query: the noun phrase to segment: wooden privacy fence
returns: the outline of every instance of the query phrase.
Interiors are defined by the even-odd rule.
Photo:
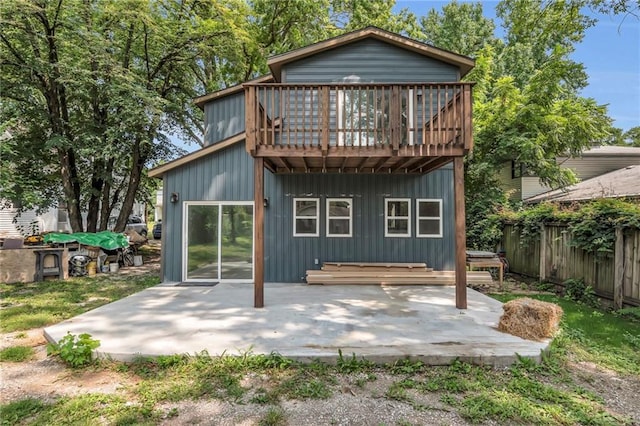
[[[516,226],[512,224],[506,224],[503,231],[503,246],[512,272],[559,284],[569,279],[583,279],[586,285],[590,285],[599,296],[614,300],[615,307],[620,307],[624,304],[640,306],[640,228],[623,229],[617,229],[614,253],[600,257],[572,245],[572,236],[567,226],[562,224],[546,224],[541,227],[539,240],[531,243],[524,243]]]

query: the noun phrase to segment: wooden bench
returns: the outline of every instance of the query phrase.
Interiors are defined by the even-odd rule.
[[[498,256],[494,258],[467,258],[466,264],[469,269],[468,274],[472,272],[474,268],[498,268],[498,281],[501,288],[503,284],[504,265]]]

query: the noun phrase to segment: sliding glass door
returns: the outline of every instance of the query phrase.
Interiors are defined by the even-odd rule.
[[[222,205],[222,225],[220,265],[220,279],[252,280],[253,276],[253,205]]]
[[[188,281],[253,280],[253,206],[249,203],[195,203],[187,202],[184,209],[185,225],[184,233],[183,280]]]

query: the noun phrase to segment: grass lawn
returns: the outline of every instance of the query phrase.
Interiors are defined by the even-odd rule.
[[[640,322],[627,319],[615,314],[581,304],[550,294],[541,294],[530,297],[560,305],[564,311],[561,334],[555,340],[554,345],[562,347],[570,352],[573,360],[593,362],[600,366],[613,370],[621,374],[640,375]],[[511,294],[493,296],[501,301],[506,302],[517,297]]]
[[[48,326],[132,294],[159,283],[159,277],[150,275],[132,276],[118,276],[114,277],[108,274],[100,274],[95,277],[87,277],[71,278],[67,280],[49,280],[37,283],[0,284],[0,330],[4,333]]]
[[[3,424],[155,424],[180,414],[180,408],[170,407],[183,401],[221,400],[242,407],[249,405],[266,408],[258,424],[287,425],[287,413],[280,404],[284,401],[325,401],[344,393],[345,387],[360,398],[375,398],[382,404],[405,404],[417,413],[433,410],[453,414],[471,423],[495,422],[499,424],[608,425],[632,424],[633,420],[625,413],[612,411],[601,395],[587,389],[574,370],[574,364],[585,360],[622,377],[640,380],[640,322],[581,305],[552,295],[537,295],[532,297],[560,304],[566,312],[560,330],[541,366],[525,359],[506,369],[495,369],[458,362],[446,367],[426,366],[419,362],[401,361],[386,365],[376,365],[355,356],[341,356],[335,366],[321,363],[299,364],[277,354],[211,357],[207,354],[166,356],[153,359],[140,359],[132,363],[103,362],[86,368],[114,371],[132,378],[135,384],[118,394],[90,394],[61,398],[51,403],[29,398],[0,407]],[[69,310],[83,310],[148,286],[152,283],[146,278],[137,283],[107,285],[98,281],[51,284],[2,289],[4,302],[17,305],[3,309],[3,327],[16,330],[58,321],[73,315]],[[46,313],[28,320],[26,309],[19,313],[19,306],[27,304]],[[518,297],[511,294],[495,295],[502,302]],[[394,424],[412,424],[407,419]],[[7,309],[15,312],[8,316]]]

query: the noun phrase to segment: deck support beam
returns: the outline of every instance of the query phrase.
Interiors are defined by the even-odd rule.
[[[264,307],[264,209],[264,158],[255,157],[254,160],[254,308],[260,308]]]
[[[464,177],[464,162],[463,157],[459,156],[454,158],[454,190],[455,230],[455,276],[456,298],[456,307],[459,309],[467,309],[466,267],[466,239],[465,210]]]

